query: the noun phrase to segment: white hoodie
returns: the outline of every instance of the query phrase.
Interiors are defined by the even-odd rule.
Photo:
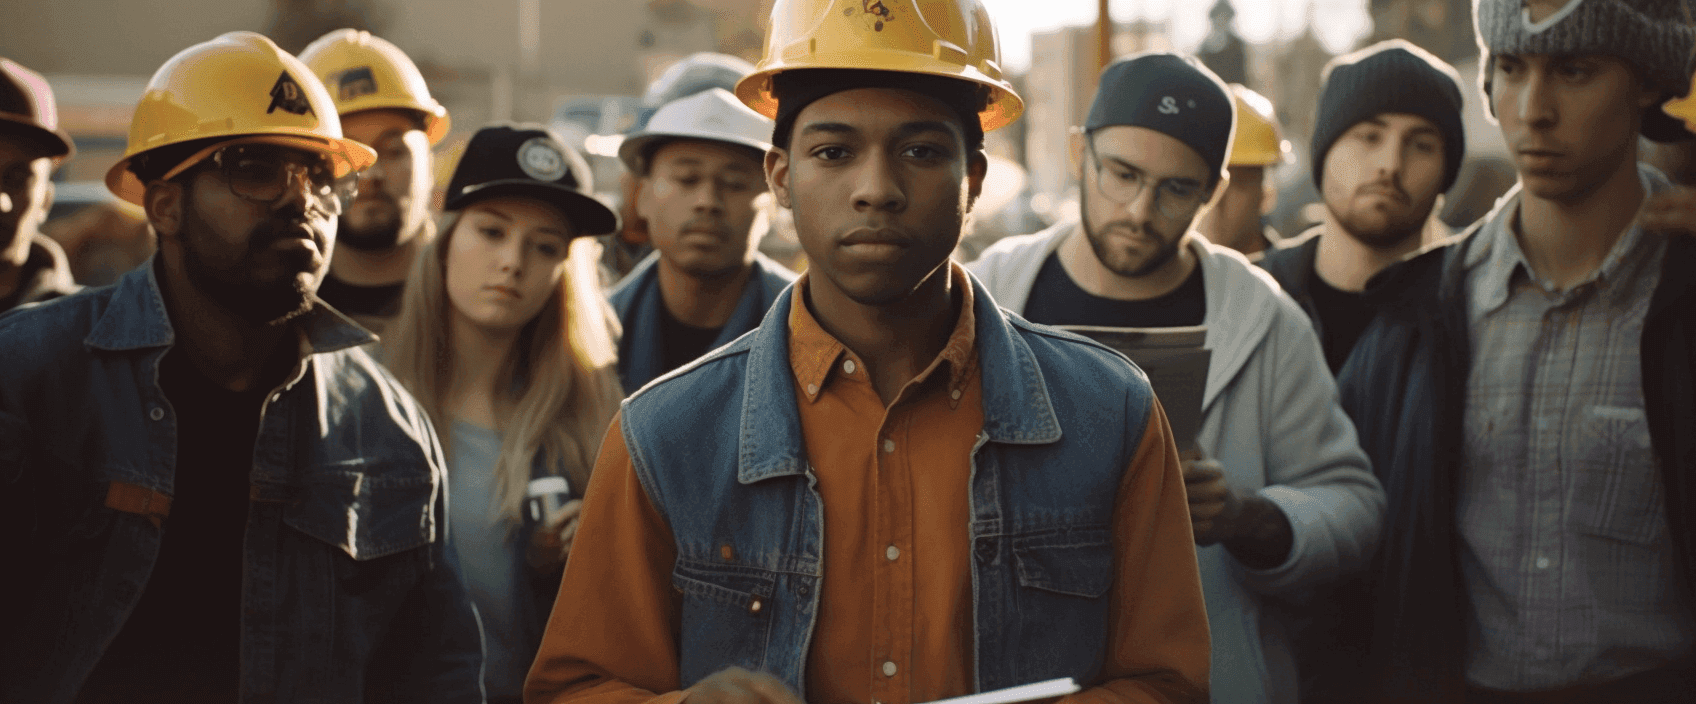
[[[1385,495],[1357,441],[1354,426],[1339,406],[1337,388],[1307,317],[1271,277],[1234,250],[1211,244],[1193,232],[1186,241],[1198,258],[1206,293],[1206,347],[1212,350],[1198,438],[1200,449],[1223,466],[1228,481],[1236,488],[1256,492],[1275,503],[1291,522],[1294,540],[1287,562],[1269,570],[1252,570],[1239,563],[1221,544],[1197,549],[1212,637],[1211,700],[1225,704],[1296,703],[1298,694],[1291,631],[1305,624],[1307,609],[1324,608],[1314,598],[1341,575],[1365,568],[1376,546],[1383,519]],[[1073,219],[1038,233],[1001,240],[968,266],[1003,308],[1022,313],[1042,262],[1079,228]]]

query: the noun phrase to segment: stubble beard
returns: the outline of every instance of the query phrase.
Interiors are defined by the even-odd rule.
[[[210,231],[206,224],[192,205],[186,211],[185,230],[179,240],[182,246],[185,275],[191,284],[210,300],[251,324],[262,326],[281,325],[311,311],[314,307],[317,282],[321,280],[321,272],[313,272],[313,277],[306,278],[296,275],[280,281],[265,283],[256,281],[239,270],[249,267],[256,253],[278,237],[271,230],[282,228],[277,220],[266,220],[255,226],[249,237],[249,246],[235,268],[220,268],[199,248],[198,238],[191,233]]]
[[[1098,262],[1114,274],[1126,278],[1144,278],[1159,271],[1177,257],[1181,246],[1182,237],[1166,238],[1164,234],[1145,224],[1140,229],[1148,238],[1159,242],[1159,246],[1139,265],[1126,260],[1106,238],[1107,231],[1118,230],[1130,230],[1133,226],[1111,224],[1103,231],[1098,231],[1093,225],[1089,216],[1089,195],[1081,193],[1081,223],[1088,242]]]

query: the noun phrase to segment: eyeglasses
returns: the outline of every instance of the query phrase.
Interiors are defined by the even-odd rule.
[[[1096,151],[1092,135],[1085,135],[1094,167],[1098,191],[1109,200],[1122,204],[1129,204],[1139,197],[1148,184],[1149,179],[1145,172],[1136,166],[1117,159],[1111,164],[1105,163]],[[1175,177],[1161,180],[1155,184],[1155,204],[1158,211],[1168,218],[1179,220],[1191,218],[1203,203],[1206,195],[1203,184],[1195,179]]]
[[[333,215],[340,215],[345,205],[357,194],[357,180],[353,173],[337,179],[328,158],[312,158],[308,152],[267,144],[238,144],[215,150],[208,160],[213,167],[219,170],[233,194],[257,203],[270,204],[283,197],[294,177],[298,175],[307,186],[315,202]]]

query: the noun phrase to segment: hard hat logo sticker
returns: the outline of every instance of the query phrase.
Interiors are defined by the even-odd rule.
[[[303,88],[284,70],[270,91],[272,100],[265,113],[270,114],[279,109],[289,113],[298,115],[315,114]]]
[[[843,11],[844,16],[852,17],[857,11],[871,22],[873,31],[882,31],[886,22],[892,21],[894,17],[892,11],[880,0],[849,0]]]
[[[347,102],[362,96],[374,94],[378,91],[371,67],[367,66],[360,66],[340,72],[332,77],[338,86],[338,101]]]
[[[549,141],[541,137],[528,139],[519,149],[516,157],[520,167],[529,177],[543,181],[558,181],[567,174],[567,168],[565,156]]]

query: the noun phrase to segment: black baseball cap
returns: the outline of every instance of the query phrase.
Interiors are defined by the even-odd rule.
[[[580,235],[597,235],[618,230],[618,218],[615,212],[592,196],[592,175],[584,158],[557,135],[542,125],[501,123],[483,127],[471,139],[449,182],[444,205],[445,210],[460,210],[479,200],[499,196],[518,196],[536,199],[557,207],[577,228]]]

